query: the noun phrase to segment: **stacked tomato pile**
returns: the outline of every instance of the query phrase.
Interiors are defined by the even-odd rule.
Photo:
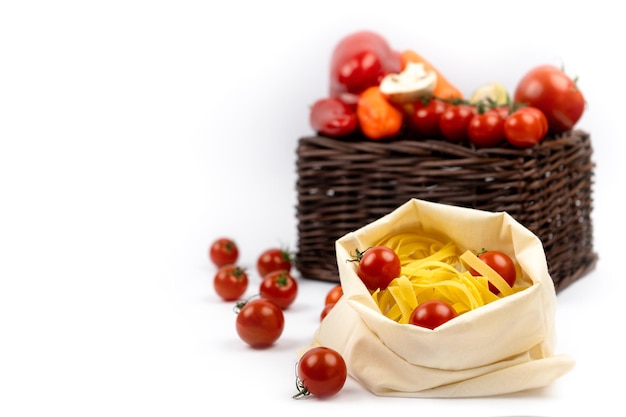
[[[213,280],[213,287],[217,295],[224,301],[236,301],[235,310],[237,314],[235,322],[236,330],[241,340],[257,350],[271,347],[282,335],[285,323],[284,310],[288,309],[296,299],[298,292],[297,282],[291,274],[293,259],[292,254],[287,249],[272,247],[262,252],[257,258],[256,269],[262,279],[258,290],[258,294],[245,300],[240,300],[248,288],[250,281],[246,270],[238,265],[239,255],[239,247],[232,238],[222,237],[213,241],[209,248],[209,259],[218,268]],[[296,386],[298,391],[293,398],[300,398],[312,395],[319,397],[327,397],[335,394],[341,390],[347,378],[347,368],[343,357],[332,349],[322,346],[312,348],[303,354],[298,361]],[[333,305],[342,294],[340,285],[329,292],[325,300],[327,305]],[[328,311],[323,311],[321,317],[322,319]]]
[[[585,100],[575,81],[559,68],[552,65],[540,65],[530,69],[519,81],[512,95],[498,81],[477,87],[467,99],[459,88],[426,59],[413,50],[398,52],[392,49],[384,38],[377,33],[362,31],[346,36],[336,45],[331,58],[329,95],[316,101],[310,109],[310,125],[318,134],[334,138],[379,140],[408,137],[419,139],[437,139],[483,147],[510,146],[525,148],[533,146],[549,136],[571,130],[581,117],[585,108]]]
[[[245,300],[240,299],[248,289],[249,281],[247,272],[237,264],[239,257],[239,248],[233,239],[222,237],[214,241],[209,247],[209,258],[217,268],[213,281],[214,291],[225,301],[235,301],[236,318],[235,323],[237,333],[243,342],[256,349],[270,348],[282,335],[285,322],[284,310],[288,309],[295,300],[298,292],[297,280],[290,274],[293,258],[287,249],[270,248],[258,255],[256,269],[262,278],[258,294]],[[300,398],[308,396],[325,397],[334,395],[342,389],[347,377],[347,365],[341,354],[325,346],[317,346],[306,351],[298,360],[296,384],[298,391],[293,398]],[[387,246],[377,245],[361,251],[357,250],[352,262],[356,263],[357,274],[372,295],[385,290],[402,275],[402,263],[398,252]],[[460,315],[451,304],[439,299],[433,298],[420,303],[412,312],[407,324],[433,329]],[[478,258],[499,275],[511,287],[515,284],[517,273],[513,259],[500,251],[492,250],[479,253]],[[323,321],[343,295],[342,284],[336,284],[327,292],[319,319]],[[500,291],[489,283],[489,291],[497,295]],[[475,270],[469,270],[474,275],[479,275]]]

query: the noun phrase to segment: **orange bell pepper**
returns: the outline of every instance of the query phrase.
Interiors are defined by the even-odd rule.
[[[433,93],[434,96],[442,99],[455,99],[453,98],[463,99],[463,93],[454,85],[435,67],[423,57],[413,50],[406,50],[401,53],[401,59],[402,69],[404,69],[408,62],[422,63],[426,71],[432,71],[436,73],[437,77],[437,81]]]
[[[377,140],[391,137],[397,135],[401,130],[403,123],[403,112],[390,103],[380,91],[379,86],[371,86],[362,92],[359,96],[357,104],[357,116],[361,130],[366,137],[373,140]]]

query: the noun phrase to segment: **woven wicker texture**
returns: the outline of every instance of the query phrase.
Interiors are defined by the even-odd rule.
[[[592,201],[593,168],[591,139],[586,132],[576,130],[556,137],[546,139],[539,145],[530,149],[515,149],[508,147],[477,149],[440,140],[412,140],[408,138],[395,138],[389,141],[343,140],[320,137],[304,137],[299,140],[297,151],[297,206],[298,236],[296,267],[304,278],[339,282],[334,244],[337,239],[390,212],[411,198],[498,212],[504,210],[537,235],[543,243],[550,273],[558,292],[594,268],[597,257],[593,250]]]

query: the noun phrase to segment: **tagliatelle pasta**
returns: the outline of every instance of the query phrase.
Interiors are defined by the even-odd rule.
[[[387,317],[402,324],[407,323],[412,312],[418,305],[426,301],[436,299],[446,302],[452,306],[459,315],[511,294],[524,288],[523,286],[511,288],[499,274],[489,267],[470,251],[466,251],[462,254],[453,242],[445,242],[436,238],[416,233],[397,233],[376,243],[391,248],[398,254],[402,264],[401,275],[392,281],[386,289],[373,291],[372,296],[382,313]],[[489,290],[489,281],[501,291],[499,296]],[[467,270],[468,266],[482,275],[474,276]]]

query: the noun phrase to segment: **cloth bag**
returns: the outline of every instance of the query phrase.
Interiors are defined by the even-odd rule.
[[[536,236],[506,213],[493,213],[412,199],[389,214],[336,240],[336,251],[341,283],[344,295],[321,323],[314,334],[312,345],[323,345],[334,349],[343,355],[350,375],[371,392],[381,396],[418,397],[475,397],[511,393],[545,386],[572,369],[574,361],[566,355],[554,355],[555,341],[555,315],[557,303],[554,285],[548,272],[542,244]],[[400,324],[382,315],[368,290],[356,274],[356,262],[347,262],[354,257],[355,248],[367,248],[387,235],[408,229],[447,236],[462,250],[489,247],[513,254],[529,286],[523,290],[467,312],[432,330],[408,324]]]

